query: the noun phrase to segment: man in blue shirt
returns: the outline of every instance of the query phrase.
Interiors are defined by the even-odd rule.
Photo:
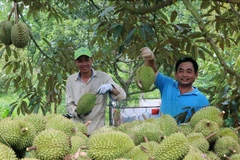
[[[192,115],[192,114],[200,109],[209,105],[209,101],[197,88],[193,86],[194,81],[198,76],[198,65],[196,61],[190,57],[185,57],[178,60],[175,67],[175,76],[176,80],[164,75],[159,72],[154,61],[155,57],[152,51],[147,47],[141,48],[141,55],[145,61],[144,65],[152,67],[155,73],[155,83],[156,87],[160,90],[162,101],[160,109],[160,114],[169,114],[175,118],[179,123],[187,121]]]

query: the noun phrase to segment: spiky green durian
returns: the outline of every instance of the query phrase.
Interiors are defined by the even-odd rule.
[[[27,115],[24,117],[24,121],[25,120],[31,123],[35,128],[37,134],[44,130],[45,130],[46,120],[44,116],[40,114],[29,114],[31,115]]]
[[[189,134],[188,133],[187,137],[190,145],[195,147],[199,149],[204,153],[208,153],[207,152],[209,149],[210,145],[206,138],[204,137],[202,133],[195,133],[193,132]]]
[[[158,143],[153,141],[148,141],[150,142],[145,142],[140,144],[136,146],[130,151],[124,155],[124,157],[132,160],[145,160],[154,159],[154,154],[155,150],[159,144]]]
[[[233,154],[230,158],[230,160],[240,160],[240,154]]]
[[[34,139],[32,147],[28,147],[26,151],[30,151],[34,150],[36,158],[43,160],[58,160],[63,159],[66,155],[70,154],[70,149],[71,151],[70,144],[70,138],[64,132],[60,130],[50,129],[46,129],[38,134]]]
[[[238,141],[233,138],[229,136],[224,136],[220,138],[216,141],[216,142],[214,146],[214,151],[220,158],[224,158],[224,155],[230,156],[234,154],[240,154],[240,146],[238,142]]]
[[[72,136],[71,139],[71,149],[70,153],[73,155],[80,149],[82,148],[86,148],[87,144],[87,140],[81,136],[75,135],[76,136]]]
[[[12,27],[13,25],[11,21],[5,20],[6,21],[2,21],[0,25],[0,41],[6,45],[11,45],[12,43],[11,37],[11,33]]]
[[[76,109],[76,113],[79,115],[89,114],[92,110],[95,104],[96,100],[96,95],[92,93],[88,93],[90,92],[83,94],[78,101],[78,103]]]
[[[235,139],[238,140],[239,139],[238,135],[234,129],[226,127],[222,127],[224,128],[220,128],[219,132],[217,134],[218,139],[219,138],[225,136],[230,136]]]
[[[158,118],[157,118],[155,122],[158,126],[159,124],[160,129],[164,134],[164,135],[168,136],[178,131],[178,125],[176,121],[171,115],[167,114],[164,114],[162,115]]]
[[[88,130],[87,132],[87,127],[84,123],[78,122],[77,123],[76,121],[75,126],[77,130],[77,132],[80,132],[84,134],[87,134]]]
[[[193,127],[189,124],[191,123],[182,123],[178,125],[178,132],[184,133],[186,135],[190,134],[193,130]]]
[[[195,126],[193,132],[197,132],[201,133],[206,137],[207,137],[208,142],[214,142],[217,138],[217,136],[216,136],[220,129],[218,124],[217,123],[217,122],[211,120],[205,119],[203,119],[199,121]]]
[[[222,126],[224,122],[223,117],[224,112],[223,112],[218,108],[214,106],[207,106],[209,107],[205,107],[199,110],[195,113],[192,116],[190,120],[190,124],[194,127],[200,120],[205,119],[211,120],[216,122],[219,126],[220,127]]]
[[[186,156],[182,159],[185,160],[206,160],[206,154],[205,154],[200,150],[197,148],[193,146],[190,146],[190,149]]]
[[[135,125],[132,129],[127,132],[130,137],[134,140],[135,145],[139,145],[141,143],[148,141],[154,141],[160,143],[164,137],[164,134],[160,129],[159,125],[157,123],[153,123],[145,122],[146,123],[141,123],[137,125]]]
[[[34,139],[36,135],[36,130],[34,126],[29,122],[24,120],[25,119],[20,118],[12,120],[18,124],[19,136],[18,142],[14,145],[12,145],[13,148],[17,150],[25,150],[25,148],[31,146]]]
[[[221,160],[219,156],[211,150],[210,149],[207,153],[207,160]]]
[[[27,147],[32,144],[32,142],[36,134],[36,131],[32,124],[29,123],[21,119],[15,119],[7,118],[3,120],[2,120],[0,124],[0,142],[9,145],[15,149],[18,150],[26,149],[24,148]]]
[[[6,118],[2,120],[1,119],[0,128],[0,142],[8,145],[13,146],[17,144],[18,144],[19,138],[19,127],[18,122],[17,124],[15,120],[14,122],[11,118],[7,117],[9,118]]]
[[[72,136],[76,134],[76,130],[77,128],[75,126],[75,122],[70,119],[67,118],[61,115],[57,115],[53,117],[46,121],[46,125],[45,128],[48,129],[54,129],[63,131],[63,132],[69,136]]]
[[[177,160],[181,159],[188,153],[190,146],[188,142],[188,140],[186,136],[182,133],[177,132],[179,133],[174,133],[164,139],[159,145],[156,149],[154,155],[155,158],[159,160]]]
[[[123,132],[128,132],[129,128],[131,130],[134,126],[144,122],[145,121],[140,120],[136,120],[134,121],[128,122],[120,124],[117,128],[119,130]]]
[[[18,160],[18,158],[17,158],[15,153],[13,149],[8,146],[2,143],[0,143],[0,159],[3,160]]]
[[[153,69],[151,67],[147,66],[142,66],[140,67],[136,70],[136,72],[134,78],[138,87],[141,91],[145,92],[149,91],[149,90],[154,83],[155,79],[155,73]]]
[[[133,140],[125,133],[118,131],[112,131],[110,132],[101,132],[90,136],[88,142],[88,156],[93,159],[96,160],[112,160],[121,156],[125,153],[130,151],[135,146]]]
[[[27,25],[23,22],[19,22],[17,23],[12,26],[11,35],[12,44],[16,47],[19,48],[23,48],[29,43],[30,39],[29,29]]]

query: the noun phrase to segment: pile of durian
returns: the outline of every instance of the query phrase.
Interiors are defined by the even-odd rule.
[[[0,23],[0,42],[1,42],[6,45],[11,45],[12,43],[15,47],[19,48],[23,48],[26,47],[29,43],[31,39],[30,34],[31,33],[29,28],[26,23],[23,22],[19,22],[15,23],[9,20],[5,20],[1,22]]]
[[[91,136],[86,136],[87,130],[87,125],[81,123],[77,123],[61,115],[53,114],[45,116],[34,114],[19,118],[7,118],[0,121],[0,159],[3,160],[77,160],[240,160],[240,146],[238,132],[238,128],[234,128],[224,127],[223,112],[219,109],[213,106],[209,106],[198,111],[193,115],[189,122],[178,124],[174,118],[166,114],[154,119],[138,120],[121,124],[117,127],[113,126],[105,126],[93,132]]]

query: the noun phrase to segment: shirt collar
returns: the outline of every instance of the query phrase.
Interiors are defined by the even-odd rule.
[[[193,86],[194,89],[190,92],[182,94],[185,95],[198,95],[199,91],[195,86]],[[178,87],[178,83],[179,82],[175,81],[174,87],[178,88],[176,89],[179,90],[179,94],[180,92],[180,91]]]
[[[95,71],[92,67],[91,70],[92,70],[92,74],[91,78],[96,76],[97,74],[96,69]],[[76,75],[75,80],[80,80],[81,79],[80,76],[80,70]]]

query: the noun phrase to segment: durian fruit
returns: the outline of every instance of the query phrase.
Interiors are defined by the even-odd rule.
[[[4,20],[6,21],[2,21],[0,25],[0,41],[6,45],[10,45],[12,44],[11,35],[12,26],[13,26],[12,22],[8,20]]]
[[[134,121],[128,122],[120,124],[117,128],[119,130],[123,132],[127,132],[128,130],[133,128],[134,126],[144,122],[145,121],[140,120],[136,120]]]
[[[197,148],[193,146],[190,146],[190,149],[186,156],[182,159],[185,160],[206,160],[206,154],[205,154],[200,150]]]
[[[136,146],[130,151],[123,156],[123,157],[133,160],[147,160],[154,159],[154,155],[155,149],[160,145],[156,142],[154,141],[150,141],[148,142],[144,142]]]
[[[43,115],[39,114],[29,114],[31,115],[26,115],[24,118],[24,120],[30,122],[35,128],[37,134],[44,130],[45,130],[46,120]]]
[[[155,119],[157,120],[153,123],[157,123],[155,124],[159,125],[160,129],[164,134],[164,135],[169,136],[174,133],[178,131],[178,125],[176,121],[171,115],[167,114],[164,114],[162,115],[158,118]]]
[[[12,44],[16,47],[19,48],[24,48],[30,41],[30,34],[29,34],[30,32],[28,26],[23,22],[19,22],[17,23],[12,26],[11,35]]]
[[[86,148],[87,144],[87,138],[86,140],[83,136],[75,135],[76,136],[72,136],[71,139],[71,149],[70,154],[74,155],[79,149]]]
[[[55,115],[55,116],[46,121],[46,122],[45,128],[48,129],[54,129],[63,131],[63,132],[69,136],[72,136],[76,134],[77,128],[75,126],[75,122],[70,119],[67,118],[61,115]]]
[[[112,160],[118,158],[119,158],[125,153],[129,152],[135,146],[133,140],[125,133],[118,131],[113,131],[109,132],[100,132],[96,134],[94,134],[89,137],[88,144],[88,152],[87,150],[88,155],[91,159],[98,160]]]
[[[238,142],[238,141],[233,138],[229,136],[224,136],[220,138],[215,142],[214,148],[214,152],[221,158],[224,158],[225,154],[227,156],[230,156],[234,154],[240,154],[240,146]]]
[[[15,153],[13,149],[8,146],[2,143],[0,143],[0,159],[3,160],[18,160],[18,158],[17,158]]]
[[[207,153],[208,151],[210,146],[208,141],[207,140],[203,135],[202,133],[195,133],[193,132],[188,135],[187,136],[188,140],[190,145],[195,147],[199,149],[200,150],[202,151],[200,152]]]
[[[184,133],[186,135],[190,134],[193,130],[193,127],[189,124],[191,123],[180,123],[178,126],[178,132]]]
[[[210,120],[206,119],[203,119],[199,121],[195,126],[193,132],[195,132],[202,133],[205,137],[209,137],[207,138],[208,142],[213,143],[216,141],[217,137],[218,136],[216,136],[220,129],[218,124],[217,123],[217,122]]]
[[[87,132],[87,126],[83,123],[79,122],[75,122],[75,125],[77,132],[80,132],[84,134],[87,134],[88,130]]]
[[[1,142],[10,146],[14,149],[19,150],[23,150],[30,145],[31,145],[36,133],[34,126],[30,123],[27,122],[22,119],[15,119],[7,118],[3,120],[2,120],[0,124],[0,142]]]
[[[26,148],[32,145],[32,143],[36,135],[36,130],[34,126],[29,122],[24,120],[25,119],[20,118],[16,118],[18,119],[11,120],[17,123],[18,124],[18,128],[19,132],[18,131],[19,137],[18,142],[14,145],[12,145],[13,148],[17,150],[24,150],[25,152],[25,148]]]
[[[89,114],[92,110],[96,102],[96,95],[92,93],[88,93],[90,92],[83,94],[78,101],[78,103],[76,109],[77,110],[75,110],[78,115],[82,115]]]
[[[221,160],[221,159],[216,153],[211,150],[210,149],[207,153],[207,160]]]
[[[231,160],[240,160],[240,154],[234,154],[230,157],[228,158]]]
[[[152,123],[146,122],[135,126],[131,129],[126,132],[133,140],[135,145],[138,145],[144,142],[149,141],[154,141],[159,143],[163,140],[165,135],[164,134],[160,129],[159,125],[155,123]]]
[[[190,124],[194,127],[200,120],[205,119],[211,120],[216,122],[219,126],[220,127],[224,124],[223,115],[225,113],[218,108],[214,106],[208,106],[206,107],[205,107],[199,110],[193,114],[190,120]]]
[[[154,157],[158,160],[178,160],[183,158],[184,157],[185,157],[189,150],[190,146],[187,138],[183,133],[177,132],[178,133],[174,133],[167,137],[160,143],[158,147],[157,146],[154,155]]]
[[[46,129],[38,134],[34,139],[33,144],[32,146],[27,148],[26,150],[29,152],[35,152],[32,154],[36,156],[37,157],[33,157],[42,160],[59,160],[63,159],[66,155],[70,154],[71,148],[71,144],[69,136],[66,135],[63,131],[54,129]]]
[[[224,128],[220,128],[219,132],[217,134],[218,139],[219,138],[225,136],[230,136],[236,140],[240,139],[239,138],[238,135],[234,129],[226,127],[222,127]]]
[[[141,91],[145,92],[149,91],[151,87],[154,83],[155,79],[155,73],[153,69],[151,67],[147,66],[142,66],[138,68],[137,68],[134,78],[138,87]]]

